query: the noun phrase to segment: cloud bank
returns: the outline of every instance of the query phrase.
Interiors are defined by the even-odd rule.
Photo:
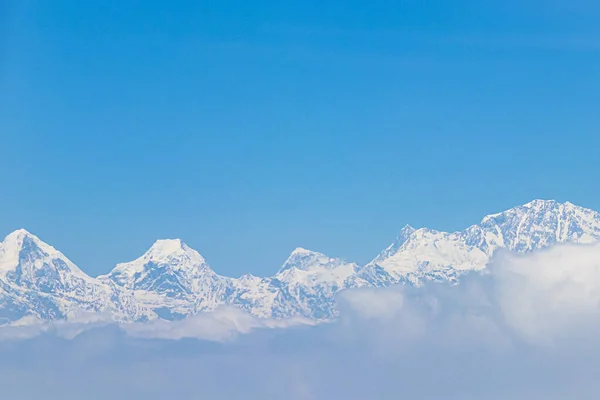
[[[259,320],[232,307],[175,322],[158,321],[147,324],[112,325],[101,319],[48,325],[11,327],[0,330],[0,382],[3,394],[9,399],[162,399],[166,398],[189,399],[435,399],[593,399],[600,391],[600,384],[596,376],[600,362],[600,244],[590,245],[559,245],[544,251],[523,255],[499,253],[484,274],[465,275],[458,287],[434,282],[421,288],[398,287],[345,291],[339,297],[340,318],[333,323],[311,326],[304,320],[272,321]]]

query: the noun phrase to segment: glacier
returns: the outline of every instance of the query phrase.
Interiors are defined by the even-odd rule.
[[[370,262],[364,266],[303,248],[295,249],[273,277],[259,277],[248,274],[235,278],[218,275],[200,254],[179,239],[158,240],[138,259],[117,265],[110,273],[96,277],[90,277],[59,251],[25,230],[18,230],[8,235],[0,245],[0,325],[20,324],[30,321],[74,320],[90,315],[118,322],[140,322],[159,319],[176,320],[226,306],[238,307],[257,317],[275,319],[301,317],[316,321],[327,321],[337,317],[336,296],[342,290],[364,287],[382,287],[397,284],[420,286],[428,280],[458,284],[462,275],[471,271],[484,271],[494,253],[499,250],[523,253],[565,242],[590,243],[600,240],[600,213],[566,202],[562,203],[552,200],[535,200],[502,212],[486,216],[478,223],[458,232],[444,232],[426,228],[403,227],[394,241]]]

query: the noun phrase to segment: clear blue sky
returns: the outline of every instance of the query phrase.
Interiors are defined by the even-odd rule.
[[[280,2],[270,1],[0,1],[0,235],[23,226],[58,248],[90,274],[106,273],[115,263],[139,257],[157,238],[179,237],[201,252],[220,274],[273,274],[294,247],[300,246],[366,263],[392,241],[404,223],[447,230],[462,229],[487,214],[538,198],[557,198],[600,210],[600,133],[600,8],[595,1],[325,1]]]

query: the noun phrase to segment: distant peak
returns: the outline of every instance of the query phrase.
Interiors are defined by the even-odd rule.
[[[340,262],[340,260],[332,258],[322,253],[313,251],[300,247],[298,247],[293,251],[280,269],[278,273],[294,268],[301,270],[306,270],[314,266],[320,265],[321,266],[333,263],[335,264]]]
[[[301,261],[298,260],[316,259],[325,257],[330,258],[322,253],[314,251],[309,250],[301,247],[298,247],[292,251],[289,256],[284,265],[295,264]]]
[[[408,224],[407,224],[401,229],[400,234],[403,235],[409,235],[416,231],[416,229],[410,225]]]
[[[413,233],[417,231],[417,229],[416,229],[410,225],[406,224],[400,231],[393,245],[391,246],[397,247],[401,246]]]
[[[152,245],[151,250],[159,250],[166,253],[172,253],[186,246],[184,242],[180,239],[159,239]]]
[[[246,273],[241,276],[240,276],[239,280],[243,281],[247,281],[260,280],[260,278],[253,275],[249,273]]]
[[[577,209],[582,210],[586,208],[577,205],[569,201],[561,202],[554,200],[544,200],[538,199],[528,203],[531,207],[547,208],[551,208],[549,207],[556,208],[563,207],[569,209]]]
[[[169,266],[178,270],[192,270],[198,268],[208,271],[210,268],[203,257],[195,250],[189,247],[180,239],[162,239],[156,241],[142,256],[132,261],[118,264],[107,276],[116,274],[119,275],[123,274],[133,279],[133,275],[137,272],[143,271],[147,265],[161,266],[162,267]]]
[[[557,212],[564,210],[570,212],[580,212],[593,211],[574,204],[568,201],[562,202],[551,199],[535,199],[520,206],[516,206],[498,213],[490,214],[484,217],[481,222],[485,223],[495,219],[498,217],[516,213],[520,213],[524,212],[532,214],[541,214]]]
[[[14,231],[7,235],[6,239],[20,238],[29,237],[35,238],[35,236],[28,231],[24,229],[18,229]]]
[[[296,247],[298,248],[294,249],[290,255],[293,256],[298,256],[309,255],[320,254],[315,252],[301,247]]]
[[[45,248],[50,246],[41,241],[38,237],[32,234],[24,229],[18,229],[6,236],[3,242],[6,245],[12,246],[21,247],[27,242],[31,243],[35,243],[37,246],[41,246]]]
[[[535,207],[546,206],[550,206],[559,205],[560,203],[555,200],[549,199],[550,200],[542,199],[535,199],[523,205],[523,207],[530,208]]]
[[[535,199],[527,203],[520,207],[539,209],[537,208],[556,208],[563,207],[572,208],[583,209],[583,207],[576,205],[570,201],[560,202],[556,200],[552,199]],[[519,208],[518,206],[514,208]]]
[[[400,248],[404,245],[415,232],[421,231],[425,228],[417,229],[408,224],[406,224],[400,231],[393,243],[376,257],[372,262],[376,262],[387,258],[397,253]]]
[[[145,259],[156,260],[163,260],[175,257],[179,257],[185,255],[197,260],[197,262],[201,263],[205,262],[202,256],[196,251],[187,246],[181,239],[162,239],[156,241],[148,251],[141,257]]]
[[[413,231],[416,229],[409,224],[407,224],[401,229],[404,230],[413,230]]]
[[[597,215],[597,211],[577,205],[569,201],[561,202],[554,200],[544,200],[538,199],[530,202],[523,206],[535,212],[559,212],[567,211],[565,212],[586,213],[592,212]]]
[[[20,264],[20,255],[23,251],[27,253],[30,260],[45,257],[61,258],[66,261],[71,271],[81,276],[83,273],[61,253],[53,247],[41,240],[36,236],[24,229],[18,229],[6,236],[3,242],[0,242],[0,246],[2,249],[3,256],[0,260],[0,270],[6,271],[14,268]]]
[[[31,235],[31,233],[25,229],[23,228],[19,229],[18,229],[13,232],[12,233],[12,234],[25,235]]]

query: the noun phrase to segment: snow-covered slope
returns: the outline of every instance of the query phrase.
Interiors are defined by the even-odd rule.
[[[3,322],[15,321],[26,316],[44,320],[77,317],[84,313],[102,313],[115,320],[145,320],[154,317],[153,313],[139,307],[131,294],[100,282],[88,276],[61,253],[25,230],[19,230],[9,234],[0,245],[0,317]]]
[[[480,270],[484,268],[495,251],[501,247],[516,252],[527,252],[549,246],[555,243],[571,241],[581,243],[586,243],[600,239],[600,213],[576,206],[568,202],[562,204],[552,200],[535,200],[524,205],[484,217],[479,225],[474,225],[460,232],[449,233],[436,231],[424,228],[415,230],[405,228],[397,240],[360,271],[358,275],[378,286],[404,281],[419,284],[423,279],[456,281],[462,272],[472,270]]]
[[[159,240],[144,254],[134,261],[117,265],[109,274],[94,278],[88,276],[61,253],[24,230],[13,232],[0,245],[0,323],[9,323],[26,317],[47,320],[70,318],[86,313],[98,313],[119,321],[146,320],[156,318],[174,319],[216,308],[221,305],[235,305],[259,317],[276,318],[300,316],[321,320],[331,319],[336,316],[335,295],[342,290],[364,286],[375,287],[399,283],[419,285],[426,280],[458,282],[463,272],[483,270],[496,250],[503,248],[517,252],[526,252],[567,241],[584,243],[600,240],[600,213],[571,204],[552,201],[536,200],[521,206],[484,217],[480,223],[459,232],[448,233],[425,228],[415,229],[406,225],[393,243],[365,266],[360,267],[356,264],[301,248],[295,249],[273,277],[244,276],[235,278],[221,276],[211,269],[203,257],[180,240]]]
[[[338,258],[332,258],[322,254],[297,247],[291,254],[274,278],[284,285],[290,302],[295,302],[299,308],[298,313],[304,316],[320,319],[329,319],[335,316],[335,294],[351,285],[351,279],[360,267],[354,263],[350,263]]]
[[[217,275],[198,252],[190,248],[178,238],[170,240],[159,240],[141,257],[131,262],[119,264],[107,275],[97,277],[101,281],[114,284],[132,292],[140,304],[152,310],[164,318],[178,318],[183,316],[200,312],[213,310],[220,305],[228,303],[233,290],[232,279]]]
[[[516,207],[501,213],[491,215],[484,217],[476,231],[466,231],[465,239],[484,249],[489,253],[498,247],[506,247],[512,251],[525,252],[544,247],[557,243],[572,241],[582,243],[588,243],[600,239],[600,213],[577,206],[569,202],[561,203],[554,201],[535,200],[522,206]]]
[[[293,251],[274,277],[261,278],[250,275],[245,275],[233,281],[234,287],[234,295],[230,303],[238,306],[257,316],[267,318],[282,318],[294,316],[298,316],[321,320],[327,320],[333,318],[337,313],[335,305],[335,294],[340,291],[351,286],[351,280],[359,269],[357,264],[347,262],[341,259],[329,257],[321,253],[315,252],[301,248],[297,248]]]

